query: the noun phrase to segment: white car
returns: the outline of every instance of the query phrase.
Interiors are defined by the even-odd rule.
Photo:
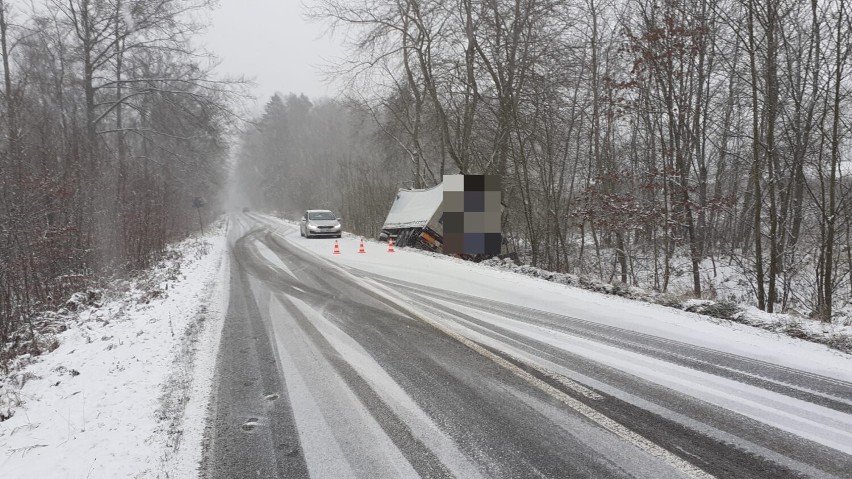
[[[337,218],[330,210],[307,210],[302,217],[300,221],[300,232],[301,236],[309,238],[323,236],[340,238],[342,233],[341,218]]]

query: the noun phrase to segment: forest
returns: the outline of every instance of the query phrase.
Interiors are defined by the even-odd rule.
[[[328,207],[342,214],[346,229],[374,238],[398,188],[425,188],[440,183],[443,174],[493,174],[502,177],[504,210],[503,233],[526,264],[659,291],[751,304],[767,312],[791,312],[828,321],[837,315],[849,315],[852,292],[852,191],[850,158],[852,6],[842,0],[719,0],[321,0],[311,3],[311,17],[347,43],[347,57],[328,66],[328,75],[344,86],[338,98],[312,100],[302,95],[274,95],[238,145],[236,182],[253,206],[294,218],[305,207]]]
[[[245,85],[241,80],[224,80],[212,74],[215,61],[192,41],[204,27],[201,14],[215,4],[209,0],[38,0],[33,2],[0,0],[0,54],[2,61],[0,92],[0,338],[5,342],[13,332],[28,328],[37,312],[64,304],[70,294],[151,265],[168,243],[212,220],[228,175],[227,140],[235,121],[234,111]],[[34,341],[27,347],[40,348]]]
[[[434,187],[445,174],[492,174],[501,177],[504,203],[503,233],[522,262],[542,268],[670,294],[751,304],[767,312],[790,312],[827,321],[852,312],[852,160],[850,156],[852,120],[852,7],[841,0],[679,0],[317,0],[306,3],[309,17],[346,45],[346,56],[326,65],[326,74],[340,89],[334,98],[309,98],[298,93],[272,95],[256,119],[241,114],[249,83],[215,75],[216,59],[197,42],[215,0],[0,0],[0,339],[28,325],[39,311],[61,306],[70,294],[151,265],[169,244],[219,217],[229,190],[247,206],[293,217],[306,207],[334,208],[351,232],[375,238],[398,188]]]

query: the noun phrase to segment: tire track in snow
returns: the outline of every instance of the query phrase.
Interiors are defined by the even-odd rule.
[[[412,294],[407,297],[416,302],[462,335],[495,351],[513,351],[515,356],[526,356],[528,361],[541,364],[568,376],[578,376],[571,368],[577,368],[582,364],[594,364],[596,369],[632,378],[629,382],[642,384],[647,400],[582,375],[578,378],[580,383],[594,387],[605,395],[608,401],[600,404],[588,403],[592,408],[609,410],[607,415],[620,416],[628,427],[634,424],[666,447],[688,454],[678,447],[678,442],[689,443],[693,454],[705,459],[719,452],[712,444],[729,450],[726,457],[715,457],[715,461],[706,465],[709,470],[736,457],[753,462],[760,462],[762,457],[772,461],[761,466],[762,471],[775,470],[756,477],[786,477],[794,475],[793,471],[810,476],[844,477],[845,469],[838,465],[848,457],[841,452],[766,425],[761,422],[709,403],[696,409],[696,399],[630,374],[614,367],[608,366],[598,358],[587,359],[582,351],[576,352],[570,344],[563,344],[546,331],[536,337],[524,335],[523,331],[505,329],[485,318],[479,319],[453,309],[448,305],[434,302]],[[736,435],[743,434],[742,428],[731,434],[701,421],[718,421],[722,419],[729,425],[744,423],[773,433],[775,446],[780,443],[782,452],[777,452]],[[677,413],[656,404],[671,394],[689,401],[693,417]],[[813,466],[808,452],[818,450],[822,468]],[[660,429],[670,434],[662,437],[656,435]],[[700,436],[684,431],[683,427],[693,430]],[[843,429],[832,428],[837,433],[843,434]],[[613,398],[622,405],[612,406]],[[623,410],[633,410],[631,414],[623,414]],[[649,417],[648,412],[652,412],[656,419]],[[606,381],[608,376],[605,372],[602,380]],[[749,401],[753,408],[759,404]],[[802,416],[790,416],[800,420]],[[783,467],[778,469],[772,462]]]
[[[485,312],[522,318],[526,321],[545,327],[588,338],[623,349],[627,349],[716,375],[759,387],[846,413],[852,413],[852,384],[840,380],[736,355],[581,319],[485,299],[469,297],[458,293],[422,286],[365,273],[365,275],[390,286],[423,296],[446,300]]]

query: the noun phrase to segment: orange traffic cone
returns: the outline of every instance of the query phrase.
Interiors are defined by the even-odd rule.
[[[335,255],[337,255],[341,254],[340,252],[339,245],[337,240],[335,240],[333,251],[334,256]]]
[[[389,238],[388,245],[388,253],[394,253],[394,243],[392,238]]]
[[[365,248],[364,242],[363,238],[361,238],[360,243],[360,245],[358,253],[366,253]]]

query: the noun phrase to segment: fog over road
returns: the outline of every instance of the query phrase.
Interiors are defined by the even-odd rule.
[[[301,239],[298,228],[262,215],[232,215],[229,232],[232,260],[230,307],[222,335],[204,465],[207,478],[271,477],[358,478],[457,477],[461,478],[688,477],[850,477],[852,458],[852,384],[817,373],[588,320],[516,304],[510,296],[501,301],[458,292],[443,284],[427,286],[347,265],[335,266],[311,249],[321,242],[330,252],[334,239]]]

